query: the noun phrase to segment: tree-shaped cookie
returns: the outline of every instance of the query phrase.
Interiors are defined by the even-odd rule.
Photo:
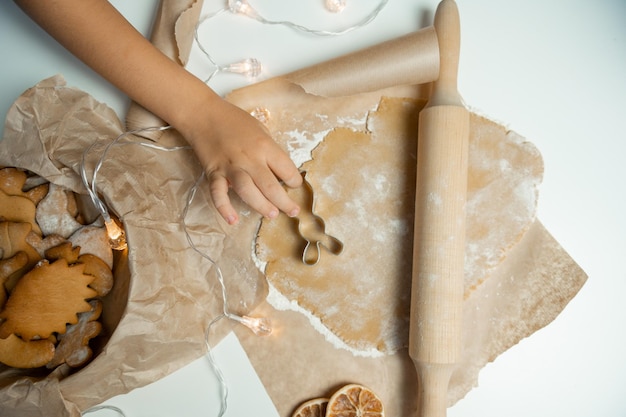
[[[0,318],[5,320],[0,326],[0,338],[5,338],[13,333],[25,340],[37,338],[46,339],[53,333],[65,333],[67,323],[74,324],[78,322],[77,314],[83,312],[90,311],[91,307],[86,300],[97,296],[97,292],[87,286],[93,281],[93,276],[84,274],[84,264],[77,264],[69,266],[66,260],[62,258],[52,263],[43,260],[34,268],[23,276],[18,282],[8,299],[4,309],[0,314]]]

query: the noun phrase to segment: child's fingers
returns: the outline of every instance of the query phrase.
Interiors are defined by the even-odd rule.
[[[236,211],[232,205],[228,194],[229,188],[229,184],[227,179],[221,175],[213,173],[208,176],[211,197],[216,208],[220,214],[228,224],[232,225],[238,223],[238,216]]]
[[[299,206],[290,198],[284,188],[273,173],[269,169],[254,176],[255,183],[263,195],[267,200],[281,211],[291,217],[298,215],[300,210]],[[298,176],[301,180],[301,176],[298,172]]]
[[[285,154],[281,152],[267,162],[270,168],[278,178],[284,182],[289,188],[296,188],[302,185],[302,176],[297,168],[289,157]]]
[[[271,171],[266,170],[266,172],[257,174],[252,178],[246,171],[238,171],[232,174],[230,180],[216,173],[209,176],[211,197],[218,211],[229,224],[235,224],[238,219],[237,214],[231,203],[228,193],[230,187],[250,207],[264,216],[271,219],[277,217],[280,210],[292,217],[297,215],[300,210],[299,206],[288,196],[285,190]]]
[[[250,175],[245,171],[239,170],[231,174],[230,181],[231,187],[236,194],[239,195],[244,202],[253,209],[264,216],[271,219],[277,217],[279,213],[279,209],[271,202],[266,197]],[[276,182],[278,181],[274,178]]]

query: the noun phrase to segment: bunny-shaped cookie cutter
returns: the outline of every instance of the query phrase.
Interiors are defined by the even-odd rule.
[[[298,232],[302,238],[306,241],[302,256],[303,263],[310,266],[316,265],[319,261],[321,257],[321,249],[323,248],[335,255],[339,255],[343,250],[343,242],[325,232],[326,226],[324,220],[315,213],[315,196],[313,188],[306,179],[306,172],[302,172],[304,193],[303,200],[305,204],[297,218],[298,226]]]

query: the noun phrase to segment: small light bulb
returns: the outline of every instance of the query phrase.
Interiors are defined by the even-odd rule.
[[[105,225],[111,248],[115,250],[124,250],[127,248],[127,244],[124,231],[114,220],[109,218],[109,219],[105,221]]]
[[[223,71],[245,75],[247,78],[253,79],[257,77],[261,74],[262,70],[261,63],[257,59],[253,58],[249,58],[230,64],[222,69]]]
[[[272,330],[270,321],[266,318],[256,318],[245,316],[240,316],[229,314],[228,317],[242,324],[250,329],[255,335],[260,336],[266,336],[271,334]]]
[[[325,0],[325,6],[327,10],[334,13],[338,13],[342,11],[343,11],[346,6],[346,0]]]
[[[246,0],[228,0],[228,7],[231,13],[240,14],[255,18],[257,17],[257,13],[250,5]]]

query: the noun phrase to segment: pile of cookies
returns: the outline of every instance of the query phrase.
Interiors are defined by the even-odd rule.
[[[102,299],[113,287],[113,255],[102,220],[97,215],[93,221],[84,215],[79,200],[74,193],[29,172],[13,167],[0,168],[0,363],[15,368],[55,368],[63,364],[75,368],[85,365],[93,355],[89,342],[103,331],[99,320],[103,307]]]

